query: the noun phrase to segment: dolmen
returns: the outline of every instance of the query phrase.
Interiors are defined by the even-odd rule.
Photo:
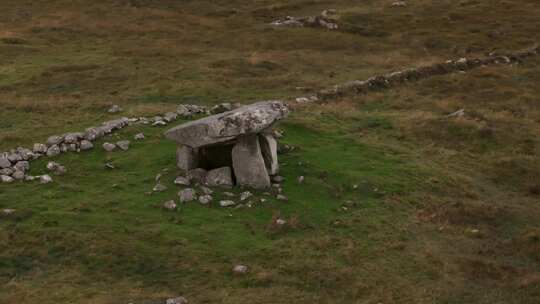
[[[271,100],[259,102],[183,124],[165,132],[165,137],[178,142],[177,155],[177,166],[184,171],[190,177],[198,182],[211,186],[228,186],[237,185],[260,189],[272,186],[270,176],[278,174],[279,166],[277,155],[277,142],[270,130],[271,126],[276,122],[287,117],[289,110],[284,102]]]

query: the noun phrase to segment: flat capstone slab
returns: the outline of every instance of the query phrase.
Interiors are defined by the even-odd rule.
[[[268,128],[274,123],[286,117],[289,112],[287,105],[281,101],[271,100],[273,101],[264,101],[240,107],[236,109],[197,120],[180,125],[165,132],[166,137],[188,147],[195,148],[226,142],[237,138],[238,136],[259,133]]]

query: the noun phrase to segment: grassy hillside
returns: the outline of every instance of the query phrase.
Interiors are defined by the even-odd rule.
[[[161,209],[162,203],[177,196],[174,144],[162,138],[163,128],[134,126],[102,140],[131,139],[136,132],[145,132],[147,139],[132,144],[130,151],[107,153],[98,148],[81,154],[69,153],[55,158],[69,170],[49,185],[21,183],[0,186],[0,208],[15,208],[15,214],[0,216],[0,303],[162,303],[165,298],[184,295],[193,303],[538,303],[540,299],[540,57],[515,65],[486,67],[464,73],[440,76],[388,90],[346,97],[320,104],[296,105],[291,116],[277,127],[284,130],[282,142],[298,148],[280,157],[287,203],[258,192],[252,208],[227,209],[190,203],[173,212]],[[105,111],[111,103],[122,105],[127,116],[160,114],[182,103],[211,104],[226,101],[242,102],[298,96],[350,80],[464,56],[475,57],[492,51],[522,49],[540,40],[540,4],[531,0],[501,1],[408,1],[407,7],[391,7],[392,1],[178,1],[168,0],[50,1],[4,0],[0,4],[0,150],[33,144],[57,133],[80,130],[118,116]],[[266,24],[278,17],[314,15],[327,8],[336,8],[341,15],[339,31],[310,28],[272,28]],[[157,173],[162,173],[167,191],[150,194]],[[250,273],[235,277],[230,269],[238,263],[249,265]],[[32,163],[32,175],[45,172],[46,159]],[[459,109],[465,109],[464,117],[445,116]],[[278,217],[288,220],[283,228],[273,224]],[[117,169],[105,170],[104,163],[112,162]],[[300,174],[307,178],[301,185],[295,181]]]

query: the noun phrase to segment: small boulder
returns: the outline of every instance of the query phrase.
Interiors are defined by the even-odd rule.
[[[6,175],[0,175],[0,181],[3,183],[10,183],[14,181],[14,178],[11,177]]]
[[[197,198],[195,190],[191,188],[187,188],[178,192],[178,195],[181,203],[188,202],[195,200]]]
[[[214,193],[215,192],[211,189],[207,187],[203,186],[200,187],[202,192],[207,195],[210,195]]]
[[[176,120],[178,116],[178,114],[174,112],[168,112],[164,114],[164,118],[163,119],[167,122],[172,122]]]
[[[82,140],[80,143],[80,149],[83,151],[89,150],[93,148],[93,143],[88,140]]]
[[[204,205],[206,205],[210,203],[212,201],[213,197],[210,195],[203,195],[199,197],[199,202]]]
[[[186,176],[191,182],[195,183],[204,184],[206,179],[207,171],[201,168],[195,168],[197,169],[189,170]]]
[[[178,185],[189,186],[190,184],[190,180],[188,178],[181,176],[180,176],[175,179],[174,183]]]
[[[297,179],[297,183],[300,184],[302,184],[304,182],[305,178],[304,176],[299,176]]]
[[[14,168],[20,171],[25,172],[30,169],[30,165],[28,161],[19,161],[15,164]]]
[[[124,141],[118,141],[116,144],[121,150],[126,151],[129,149],[130,145],[130,141],[126,140],[122,140]]]
[[[48,175],[44,175],[40,176],[40,183],[43,184],[47,184],[52,182],[54,180]]]
[[[0,175],[4,175],[11,176],[14,172],[15,170],[13,168],[9,167],[2,169],[0,169]]]
[[[108,152],[113,152],[111,151],[115,150],[116,146],[115,144],[109,143],[107,142],[102,145],[102,146],[104,150]]]
[[[33,152],[36,153],[45,154],[47,151],[47,146],[44,144],[39,143],[35,143],[33,147]]]
[[[55,145],[60,145],[58,144],[62,143],[63,139],[61,136],[53,135],[54,136],[50,136],[47,140],[47,142],[46,142],[49,147]]]
[[[139,133],[135,135],[134,138],[136,140],[141,140],[145,139],[145,135],[143,133]]]
[[[62,152],[61,151],[59,146],[55,144],[55,145],[50,146],[45,154],[49,157],[53,157],[58,155]]]
[[[166,202],[163,205],[164,208],[170,210],[175,210],[177,207],[177,205],[174,200],[170,200]]]
[[[223,167],[221,168],[215,169],[208,171],[207,176],[206,174],[205,184],[209,186],[223,186],[228,187],[233,186],[232,173],[232,171],[230,167]]]
[[[12,173],[12,177],[16,180],[23,180],[25,176],[24,172],[19,170],[15,170],[13,174]]]
[[[234,201],[230,200],[221,200],[219,203],[220,206],[223,207],[230,207],[236,205],[236,203]]]
[[[285,180],[284,177],[277,175],[272,177],[272,181],[275,183],[281,183]]]
[[[6,168],[11,167],[11,161],[6,157],[4,157],[0,156],[0,169],[2,169]]]
[[[247,200],[248,199],[254,195],[250,192],[249,191],[245,191],[240,194],[240,200],[243,201]]]
[[[216,105],[210,109],[210,113],[213,114],[217,114],[233,110],[233,107],[231,103],[222,103],[217,105]]]

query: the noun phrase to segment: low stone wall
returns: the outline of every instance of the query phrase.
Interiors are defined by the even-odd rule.
[[[471,59],[463,58],[456,60],[449,60],[443,63],[439,63],[428,66],[416,68],[412,68],[383,75],[374,76],[366,80],[356,80],[334,86],[333,88],[320,91],[314,95],[307,97],[300,97],[295,100],[299,103],[306,102],[322,100],[322,101],[350,94],[359,94],[371,91],[394,87],[403,83],[420,80],[439,75],[443,75],[456,72],[469,70],[483,66],[498,64],[508,64],[519,63],[530,57],[538,55],[540,48],[536,44],[534,47],[512,53],[504,54],[493,54],[484,58],[475,58]]]

